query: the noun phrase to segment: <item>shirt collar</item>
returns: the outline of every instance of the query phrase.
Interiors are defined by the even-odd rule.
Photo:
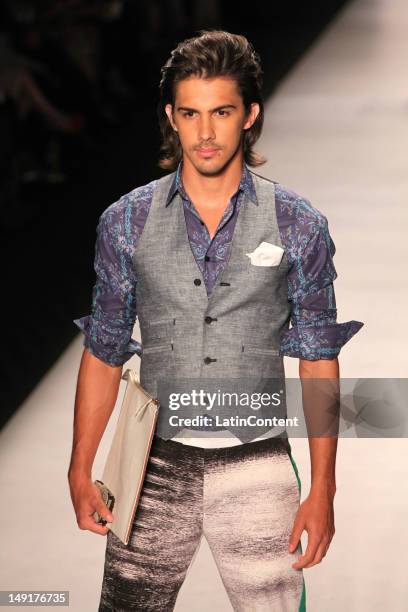
[[[257,205],[258,203],[256,192],[253,180],[249,169],[245,163],[243,163],[243,169],[239,186],[237,191],[241,191],[245,192],[253,203]],[[165,206],[167,207],[173,199],[176,192],[179,192],[183,199],[189,199],[184,189],[181,175],[182,159],[178,164],[173,180],[166,199]]]

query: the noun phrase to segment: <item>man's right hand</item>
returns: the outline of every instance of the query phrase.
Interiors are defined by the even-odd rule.
[[[99,444],[116,402],[121,378],[122,366],[113,367],[95,356],[84,346],[78,377],[75,401],[73,440],[71,458],[67,473],[72,500],[79,528],[103,535],[107,534],[110,526],[97,524],[92,514],[96,512],[108,522],[112,522],[113,516],[103,501],[99,488],[92,480],[92,467]]]
[[[104,526],[97,523],[93,517],[93,513],[96,511],[108,522],[112,522],[113,518],[112,514],[103,501],[99,489],[93,482],[91,478],[82,476],[68,475],[70,491],[72,501],[76,515],[78,525],[80,529],[88,530],[101,535],[106,535],[109,530],[108,524]]]

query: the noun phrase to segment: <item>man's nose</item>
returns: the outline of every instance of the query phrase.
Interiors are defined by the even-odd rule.
[[[200,140],[204,141],[215,138],[215,134],[213,126],[210,118],[201,118],[199,124],[199,133],[198,135]]]

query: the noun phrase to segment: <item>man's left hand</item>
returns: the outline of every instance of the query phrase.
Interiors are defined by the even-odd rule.
[[[294,526],[289,541],[289,552],[293,552],[297,547],[303,530],[306,529],[308,536],[308,543],[305,553],[291,566],[296,569],[308,568],[320,562],[326,554],[335,532],[333,501],[334,495],[323,488],[309,492],[308,497],[301,503],[294,522]]]

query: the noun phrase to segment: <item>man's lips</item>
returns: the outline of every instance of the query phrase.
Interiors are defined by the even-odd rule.
[[[198,154],[204,157],[209,157],[215,154],[218,150],[219,149],[213,148],[201,148],[197,149],[197,151]]]

